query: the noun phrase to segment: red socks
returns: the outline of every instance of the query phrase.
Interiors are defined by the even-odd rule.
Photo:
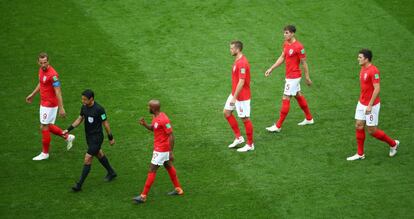
[[[383,132],[382,130],[378,129],[373,133],[371,135],[379,140],[380,140],[389,144],[390,147],[392,147],[396,145],[396,142]]]
[[[277,128],[281,128],[282,125],[285,119],[286,118],[289,111],[290,105],[290,100],[288,99],[283,99],[282,102],[282,106],[280,110],[280,115],[279,119],[276,123]]]
[[[302,96],[296,96],[296,99],[299,105],[305,114],[306,119],[308,120],[312,120],[312,116],[309,109],[307,102],[304,96],[300,95]]]
[[[42,148],[43,146],[42,151],[43,153],[48,154],[51,140],[50,133],[50,131],[48,130],[42,130]]]
[[[146,196],[148,193],[155,179],[156,173],[157,172],[149,172],[147,176],[147,177],[144,188],[143,192],[140,194]]]
[[[365,130],[363,129],[356,129],[356,137],[358,148],[357,152],[359,156],[364,154],[364,148],[365,134]]]
[[[173,183],[175,188],[181,188],[181,186],[178,180],[178,177],[177,177],[175,168],[172,165],[170,168],[166,168],[170,177],[170,178]]]
[[[252,145],[253,141],[253,127],[252,123],[250,119],[248,119],[244,121],[244,123],[247,139],[247,143],[248,145]]]
[[[238,138],[242,135],[240,135],[240,130],[238,126],[237,120],[235,119],[234,115],[231,114],[230,116],[226,117],[226,118],[234,133],[236,138]]]
[[[62,131],[63,133],[62,129],[57,126],[53,124],[49,124],[49,128],[50,132],[51,132],[55,135],[61,136],[62,137],[66,139],[68,135],[66,134],[67,135],[63,135]]]

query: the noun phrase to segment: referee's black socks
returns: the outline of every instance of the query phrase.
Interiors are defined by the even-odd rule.
[[[108,158],[107,160],[106,156],[101,157],[103,158],[98,159],[99,161],[102,165],[103,166],[104,166],[108,173],[108,175],[114,175],[115,173],[110,164],[109,163]]]
[[[81,185],[82,187],[82,185],[84,182],[90,171],[91,167],[90,163],[88,166],[88,164],[84,164],[84,165],[83,169],[82,174],[78,183],[80,187]]]

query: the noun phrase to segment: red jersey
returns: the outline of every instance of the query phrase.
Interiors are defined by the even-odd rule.
[[[359,101],[362,105],[368,106],[373,94],[374,90],[374,84],[379,84],[380,82],[380,73],[378,69],[372,63],[370,66],[366,67],[362,67],[360,73],[360,85],[361,89]],[[380,99],[378,95],[373,104],[374,105],[375,105],[380,102]]]
[[[300,63],[300,59],[306,58],[305,50],[303,46],[300,42],[296,40],[294,43],[290,44],[286,41],[284,42],[283,47],[286,69],[286,78],[288,79],[292,79],[301,78],[301,70],[299,65]]]
[[[154,151],[161,152],[166,152],[170,151],[170,147],[169,136],[172,132],[172,125],[171,127],[170,121],[166,114],[165,115],[162,111],[159,115],[153,118],[151,126],[152,126],[154,134]]]
[[[235,61],[233,65],[232,72],[232,96],[235,93],[239,79],[245,79],[245,81],[241,91],[240,91],[238,96],[237,99],[239,101],[249,100],[251,98],[250,85],[250,66],[246,57],[243,55],[242,57],[236,60]]]
[[[54,107],[58,106],[58,100],[55,92],[54,87],[59,87],[60,85],[58,74],[54,69],[52,66],[49,66],[47,70],[43,71],[41,67],[39,70],[39,76],[40,92],[41,106],[48,107]]]

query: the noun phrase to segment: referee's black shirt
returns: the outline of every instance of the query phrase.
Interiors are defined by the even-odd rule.
[[[107,120],[107,117],[104,108],[96,102],[94,102],[94,105],[90,107],[83,105],[81,108],[80,114],[84,119],[84,124],[85,128],[86,138],[91,140],[94,139],[103,138],[102,126],[102,122]]]

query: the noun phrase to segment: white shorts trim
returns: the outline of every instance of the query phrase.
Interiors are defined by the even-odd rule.
[[[59,107],[48,107],[40,106],[39,114],[40,118],[40,123],[45,125],[50,124],[54,124],[56,119],[58,108]]]
[[[161,166],[165,163],[163,162],[169,161],[169,152],[161,152],[153,151],[153,156],[151,162],[151,163],[155,165]]]
[[[365,113],[367,106],[364,105],[359,102],[358,103],[356,109],[355,115],[355,119],[358,120],[366,121],[366,125],[369,126],[378,126],[379,118],[380,107],[380,103],[377,104],[373,106],[372,107],[371,113],[366,115]]]
[[[250,110],[251,112],[250,103],[250,98],[249,100],[239,101],[236,100],[235,105],[233,106],[230,105],[230,103],[233,97],[234,96],[230,94],[228,97],[224,107],[225,110],[229,110],[232,111],[236,110],[239,118],[251,117],[250,116]]]
[[[296,96],[297,92],[301,91],[300,86],[300,82],[301,78],[298,78],[294,79],[285,79],[284,95],[289,96]]]

